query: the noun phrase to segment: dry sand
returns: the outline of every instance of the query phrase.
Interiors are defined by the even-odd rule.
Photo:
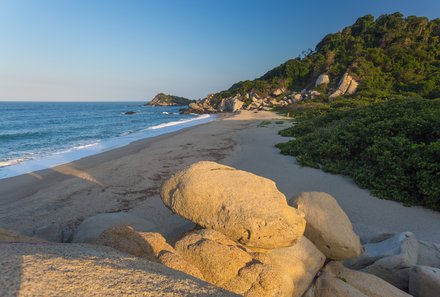
[[[269,112],[243,112],[232,117],[222,117],[213,122],[186,129],[178,132],[135,142],[127,146],[57,167],[7,179],[0,180],[0,227],[16,230],[31,236],[35,229],[53,223],[65,229],[65,240],[82,220],[94,214],[106,212],[126,211],[156,223],[156,231],[161,232],[171,241],[180,233],[192,228],[192,224],[173,214],[163,206],[158,193],[160,185],[171,174],[194,162],[202,160],[212,160],[267,177],[275,181],[282,192],[289,198],[303,191],[325,191],[335,196],[352,221],[357,232],[364,238],[383,232],[413,231],[418,239],[440,242],[440,213],[417,207],[405,207],[396,202],[377,199],[371,196],[368,191],[359,188],[349,178],[325,173],[319,170],[300,167],[293,157],[280,155],[274,144],[288,140],[277,135],[277,131],[290,125],[287,121],[282,125],[273,120],[270,125],[263,127],[259,126],[262,120],[269,120],[279,116]]]

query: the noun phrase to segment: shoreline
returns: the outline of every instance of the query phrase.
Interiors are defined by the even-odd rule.
[[[72,162],[88,157],[126,146],[134,142],[170,133],[212,121],[216,119],[216,115],[198,115],[193,118],[167,122],[145,128],[136,132],[106,139],[102,139],[94,143],[70,148],[66,150],[58,152],[54,152],[48,155],[35,159],[25,159],[19,158],[23,161],[0,167],[0,180],[6,178],[13,177],[38,171],[54,167]]]
[[[350,218],[357,233],[364,239],[379,233],[413,231],[419,240],[440,242],[440,235],[436,227],[440,221],[440,213],[419,207],[405,207],[397,202],[372,197],[367,190],[361,189],[347,177],[326,173],[320,170],[299,166],[293,157],[281,155],[274,144],[289,140],[276,134],[282,128],[290,126],[290,122],[278,123],[280,116],[269,112],[242,112],[231,116],[223,115],[213,121],[154,137],[136,141],[128,145],[62,165],[28,174],[0,180],[0,227],[19,231],[31,236],[35,229],[52,225],[61,225],[64,235],[64,241],[68,241],[77,225],[86,218],[99,213],[124,211],[150,221],[156,226],[155,231],[163,234],[171,242],[180,234],[193,228],[193,224],[171,213],[163,204],[159,196],[160,186],[171,174],[197,161],[211,160],[272,179],[288,199],[304,191],[322,191],[333,195]],[[272,120],[270,124],[263,127],[259,125],[264,120]]]

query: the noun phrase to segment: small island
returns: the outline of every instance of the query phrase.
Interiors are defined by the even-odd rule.
[[[145,105],[154,106],[184,106],[188,105],[193,102],[195,101],[187,98],[161,93],[159,93],[150,101],[145,104]]]

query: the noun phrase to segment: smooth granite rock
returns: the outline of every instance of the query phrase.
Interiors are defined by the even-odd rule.
[[[185,260],[198,268],[203,275],[204,279],[213,284],[244,296],[288,296],[283,294],[283,290],[281,281],[281,277],[275,270],[271,269],[270,260],[267,256],[263,255],[254,254],[243,246],[229,239],[221,233],[210,229],[202,229],[188,233],[176,243],[175,247],[177,251]]]
[[[406,291],[408,288],[409,275],[411,267],[417,264],[418,254],[418,243],[413,233],[409,232],[403,232],[395,235],[381,242],[365,244],[364,247],[365,251],[363,255],[357,259],[346,262],[347,266],[354,269],[361,269],[366,272],[373,274],[381,278],[399,288]]]
[[[175,213],[203,227],[219,231],[237,242],[250,247],[268,249],[290,246],[300,239],[304,231],[305,225],[304,214],[287,204],[285,196],[279,191],[273,181],[247,172],[213,162],[203,161],[193,164],[188,168],[176,173],[168,180],[164,184],[161,191],[161,196],[165,205]]]
[[[295,205],[304,213],[307,223],[305,232],[305,236],[313,242],[317,248],[321,250],[327,258],[337,260],[348,259],[360,256],[362,252],[362,248],[359,237],[354,233],[352,225],[349,219],[337,202],[331,195],[321,192],[304,192],[297,198],[289,203]]]
[[[40,296],[164,296],[238,296],[232,293],[213,286],[203,281],[145,259],[131,256],[108,247],[88,244],[56,243],[0,243],[0,297],[17,296],[23,297]]]
[[[440,269],[432,267],[418,265],[411,268],[409,280],[409,293],[415,297],[431,297],[440,296]]]
[[[310,288],[304,296],[307,297],[369,297],[411,297],[407,293],[397,288],[377,277],[370,274],[345,268],[340,262],[332,261],[327,264],[313,286]]]
[[[268,252],[267,255],[270,258],[273,269],[277,270],[283,281],[283,288],[285,296],[299,297],[303,295],[312,282],[317,273],[323,266],[326,258],[313,244],[313,243],[303,236],[296,244],[290,247],[275,249]]]

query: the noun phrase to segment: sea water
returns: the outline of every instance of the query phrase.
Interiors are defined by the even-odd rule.
[[[140,102],[0,102],[0,178],[5,178],[47,168],[79,159],[88,156],[126,145],[134,141],[176,131],[183,128],[207,122],[212,120],[212,116],[207,115],[179,114],[179,107],[161,107],[145,106]],[[130,115],[125,112],[136,112]]]

